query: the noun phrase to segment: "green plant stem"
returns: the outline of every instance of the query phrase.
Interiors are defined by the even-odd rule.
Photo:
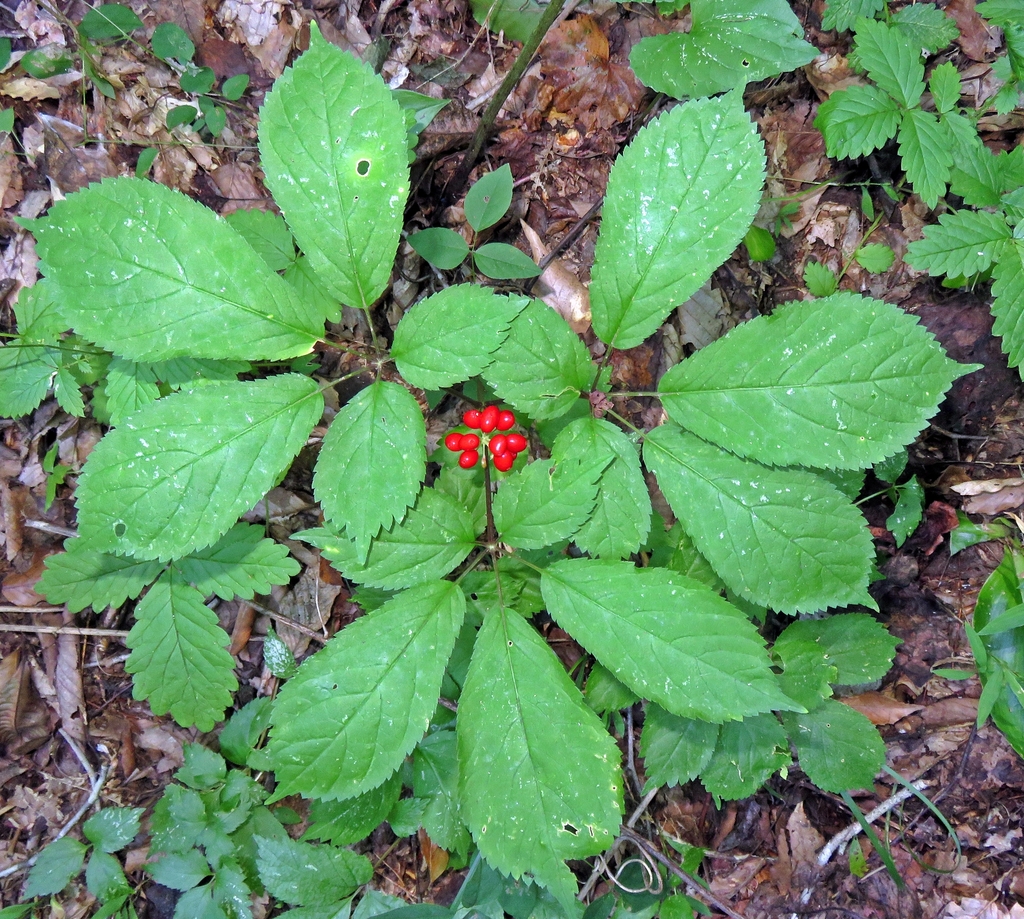
[[[462,161],[445,188],[446,195],[451,198],[459,196],[482,149],[485,139],[493,127],[502,106],[529,66],[543,38],[562,10],[566,0],[552,0],[546,8],[537,25],[524,44],[512,66],[495,93],[484,112]]]
[[[479,867],[482,859],[481,852],[477,850],[455,898],[451,904],[450,908],[453,914],[460,908],[462,900],[468,884],[475,874]]]

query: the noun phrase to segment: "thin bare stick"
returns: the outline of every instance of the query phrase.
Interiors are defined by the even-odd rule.
[[[325,643],[327,639],[324,635],[292,619],[286,615],[278,613],[261,604],[250,600],[248,603],[258,612],[268,616],[278,622],[284,623],[312,640],[314,640],[321,644]]]
[[[0,632],[28,633],[104,637],[105,638],[126,638],[130,632],[123,630],[116,630],[97,628],[65,626],[54,626],[27,624],[23,625],[3,623],[0,627]]]
[[[589,894],[604,871],[608,860],[612,858],[625,837],[619,835],[609,849],[606,855],[600,856],[598,861],[590,876],[578,895],[578,900],[583,901]],[[655,797],[662,786],[658,786],[647,793],[640,802],[624,825],[629,828],[633,828]]]
[[[77,531],[69,528],[59,526],[42,520],[27,519],[23,521],[23,525],[32,528],[40,530],[45,532],[70,538],[74,538],[78,536]]]
[[[63,612],[64,606],[31,606],[9,605],[0,605],[0,612],[30,613],[51,612]]]

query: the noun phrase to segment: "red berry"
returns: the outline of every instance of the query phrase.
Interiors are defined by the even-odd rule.
[[[514,454],[521,452],[526,448],[527,444],[525,437],[518,433],[513,433],[506,436],[506,449]]]
[[[447,448],[452,451],[457,451],[461,449],[460,444],[462,436],[459,432],[451,432],[445,438],[444,443]]]
[[[489,442],[489,447],[492,454],[496,456],[507,452],[507,439],[505,435],[499,434],[491,438]]]
[[[497,423],[497,430],[506,431],[510,429],[514,426],[516,420],[513,412],[506,410],[499,412]]]
[[[499,416],[499,411],[497,406],[492,405],[485,408],[481,415],[479,428],[483,433],[490,433],[496,429]]]
[[[480,428],[481,412],[477,410],[469,410],[463,414],[463,421],[466,426],[472,428]]]
[[[495,454],[492,456],[495,468],[503,472],[509,471],[512,467],[516,458],[514,454],[505,452],[507,453]]]
[[[480,443],[479,437],[476,434],[468,433],[460,436],[459,444],[457,449],[465,451],[468,450],[474,450],[478,448]]]
[[[477,450],[469,449],[462,453],[458,461],[459,466],[464,469],[469,469],[475,466],[479,460],[479,454]]]

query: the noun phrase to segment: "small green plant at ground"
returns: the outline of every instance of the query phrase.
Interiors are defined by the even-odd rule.
[[[593,330],[606,349],[599,362],[556,311],[528,297],[461,282],[420,299],[397,323],[390,348],[370,309],[389,287],[409,189],[406,123],[399,104],[372,70],[324,41],[314,27],[311,47],[277,83],[263,106],[258,139],[266,181],[284,217],[222,219],[187,197],[140,178],[110,179],[70,195],[28,226],[35,234],[45,278],[18,301],[19,337],[0,350],[3,408],[29,413],[52,387],[61,403],[82,411],[82,385],[102,392],[112,427],[88,458],[76,484],[78,536],[49,561],[40,588],[51,601],[100,608],[138,598],[128,642],[136,695],[185,724],[211,729],[231,703],[234,664],[207,597],[253,596],[297,572],[285,549],[238,519],[278,483],[324,414],[324,391],[362,373],[374,379],[339,408],[320,444],[312,484],[323,524],[298,534],[354,584],[365,613],[309,658],[240,734],[269,718],[267,749],[224,754],[244,767],[274,772],[272,796],[199,751],[164,799],[196,817],[195,830],[157,846],[193,865],[197,902],[254,875],[222,842],[225,797],[250,801],[252,816],[293,794],[305,795],[334,843],[385,818],[404,833],[423,826],[435,842],[464,859],[474,850],[499,874],[536,883],[565,915],[578,916],[577,881],[565,862],[604,852],[620,830],[625,786],[617,743],[531,621],[543,610],[585,649],[592,697],[646,700],[641,746],[652,783],[699,777],[718,798],[746,796],[791,760],[791,742],[809,779],[834,793],[871,784],[885,749],[868,719],[833,699],[833,686],[878,679],[891,663],[895,639],[866,611],[789,623],[770,649],[758,629],[769,608],[782,617],[876,604],[867,589],[875,568],[871,537],[855,503],[867,470],[900,453],[925,425],[954,379],[971,368],[954,364],[917,320],[891,305],[849,293],[778,306],[671,368],[644,398],[660,401],[667,418],[647,431],[627,417],[607,371],[612,351],[640,346],[734,252],[759,209],[765,173],[764,146],[737,93],[675,105],[641,129],[611,168],[590,286]],[[260,882],[282,901],[312,907],[285,868],[311,857],[363,884],[349,854],[293,855],[290,843],[255,842]],[[424,404],[466,415],[459,439],[428,453]],[[366,311],[372,342],[334,339],[324,331],[343,305]],[[342,378],[323,378],[312,348],[347,350],[357,366]],[[646,468],[678,520],[671,530],[655,522]],[[489,191],[479,225],[508,207]],[[288,655],[276,656],[276,672],[290,672]],[[262,864],[286,866],[273,882]]]

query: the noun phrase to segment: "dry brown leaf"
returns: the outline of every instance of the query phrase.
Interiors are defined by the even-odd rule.
[[[551,307],[570,325],[577,334],[583,334],[589,329],[591,322],[589,291],[561,259],[555,258],[546,267],[535,283],[534,294]],[[521,220],[521,226],[529,244],[534,261],[539,263],[548,253],[540,237],[530,225]]]
[[[1024,907],[1019,904],[1015,904],[1008,910],[996,903],[978,899],[964,899],[958,904],[950,903],[942,914],[940,919],[1024,919]]]
[[[945,7],[944,12],[956,21],[960,34],[955,40],[968,58],[978,62],[989,61],[999,46],[998,34],[975,10],[975,0],[951,0]]]
[[[46,708],[32,691],[30,679],[30,669],[20,659],[20,653],[16,650],[0,661],[0,743],[5,745],[8,758],[29,752],[39,746],[50,734]]]
[[[86,710],[80,663],[79,640],[78,635],[62,633],[57,637],[57,659],[54,677],[58,708],[61,719],[62,726],[66,733],[84,746],[86,739]],[[65,609],[64,616],[64,625],[72,627],[75,623],[75,616]]]
[[[425,829],[420,828],[417,835],[422,857],[427,867],[431,885],[435,882],[447,868],[449,861],[449,853],[444,849],[436,845],[429,837]]]
[[[29,607],[45,602],[45,598],[33,589],[42,576],[46,552],[37,550],[33,557],[31,565],[23,572],[13,572],[4,578],[0,589],[0,593],[6,601],[16,606]]]
[[[893,724],[905,717],[921,710],[924,706],[901,703],[896,700],[877,691],[870,691],[859,694],[840,698],[840,701],[864,715],[875,725]]]
[[[680,329],[679,340],[699,350],[722,336],[727,327],[727,309],[723,296],[719,290],[712,288],[709,281],[693,294],[689,300],[678,308],[676,314]]]
[[[854,85],[866,85],[866,79],[853,71],[844,55],[821,53],[804,68],[805,75],[822,100],[826,99],[834,92],[848,88]]]

